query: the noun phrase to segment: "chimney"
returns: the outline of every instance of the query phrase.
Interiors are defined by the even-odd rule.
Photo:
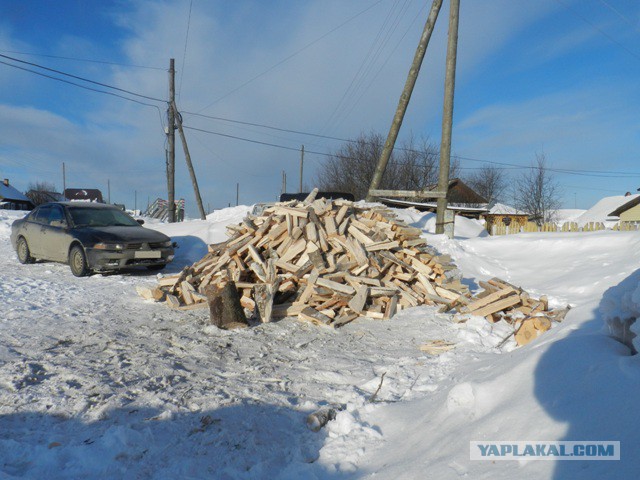
[[[3,184],[8,187],[9,185],[9,179],[5,178],[3,181]]]

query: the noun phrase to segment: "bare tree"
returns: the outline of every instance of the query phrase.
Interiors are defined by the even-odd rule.
[[[372,132],[368,134],[362,134],[355,140],[344,144],[322,165],[317,174],[317,184],[321,190],[351,192],[357,200],[365,198],[385,141],[384,137],[378,133]],[[411,137],[394,149],[382,180],[381,189],[412,190],[420,190],[434,187],[438,179],[438,147],[425,139],[416,140]],[[458,161],[454,161],[451,168],[452,176],[456,176],[459,169]]]
[[[55,185],[52,183],[44,181],[39,182],[31,183],[28,186],[28,190],[25,195],[28,197],[35,206],[54,200],[54,196],[50,194],[55,193],[56,189]]]
[[[492,165],[484,165],[470,175],[465,179],[466,183],[479,194],[487,199],[490,204],[501,200],[507,186],[507,180],[504,171]]]
[[[324,162],[317,173],[317,183],[320,190],[345,192],[353,194],[356,199],[361,199],[365,197],[375,168],[377,159],[382,151],[384,140],[381,135],[373,132],[367,135],[361,134],[355,141],[345,143]]]
[[[550,222],[554,220],[555,212],[561,205],[560,197],[561,191],[551,172],[547,168],[547,162],[545,153],[536,154],[536,160],[532,165],[521,177],[516,180],[514,194],[515,204],[516,208],[529,214],[537,224],[541,224],[545,222]]]

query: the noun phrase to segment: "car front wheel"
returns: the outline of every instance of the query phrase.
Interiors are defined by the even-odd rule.
[[[35,259],[31,255],[31,253],[27,243],[24,237],[19,237],[17,244],[17,255],[18,259],[21,264],[28,264],[33,263]]]
[[[85,276],[89,274],[89,270],[87,261],[86,256],[83,249],[80,245],[76,245],[70,250],[69,257],[69,262],[70,268],[74,276],[79,277]]]

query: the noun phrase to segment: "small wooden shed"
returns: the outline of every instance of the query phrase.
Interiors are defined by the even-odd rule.
[[[481,218],[485,220],[485,229],[491,234],[494,226],[501,229],[508,227],[510,231],[516,230],[517,231],[526,226],[529,217],[528,213],[520,212],[513,207],[503,204],[497,203],[486,213]]]

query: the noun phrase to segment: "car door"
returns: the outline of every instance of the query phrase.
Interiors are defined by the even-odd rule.
[[[36,208],[24,218],[17,231],[16,232],[16,237],[24,237],[26,240],[32,255],[37,254],[33,248],[34,241],[32,237],[34,237],[39,230],[39,226],[36,222],[36,217],[39,211],[39,208]]]
[[[43,227],[42,234],[42,242],[48,258],[55,261],[66,262],[68,255],[68,251],[71,239],[69,232],[69,227],[64,209],[59,205],[52,205],[48,218],[48,223]]]
[[[45,228],[48,223],[49,216],[51,209],[51,205],[42,205],[36,211],[32,221],[28,222],[28,223],[23,230],[26,241],[33,256],[41,259],[49,259],[45,251],[45,245],[43,239],[43,235]]]

